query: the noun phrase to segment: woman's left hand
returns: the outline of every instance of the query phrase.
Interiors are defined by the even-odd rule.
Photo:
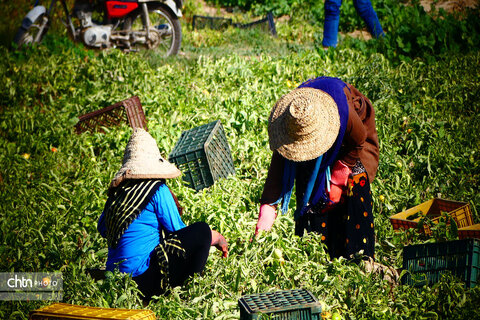
[[[215,246],[218,250],[222,251],[223,255],[221,256],[226,257],[228,256],[228,244],[225,238],[218,232],[214,230],[211,230],[212,235],[212,239],[211,246]]]

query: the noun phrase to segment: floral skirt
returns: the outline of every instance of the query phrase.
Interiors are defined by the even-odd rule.
[[[322,234],[321,240],[326,244],[331,259],[342,256],[347,259],[357,257],[358,254],[374,258],[374,248],[375,244],[374,227],[374,222],[372,212],[372,197],[367,173],[360,163],[353,169],[353,173],[349,178],[346,188],[339,203],[331,206],[317,206],[312,208],[303,216],[296,221],[296,234],[302,236],[304,231],[311,232],[316,232]]]

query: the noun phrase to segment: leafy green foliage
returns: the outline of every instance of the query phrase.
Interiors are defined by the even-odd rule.
[[[339,47],[355,47],[373,52],[382,52],[390,61],[397,62],[420,57],[429,61],[434,60],[436,55],[451,52],[463,52],[474,50],[480,46],[480,29],[479,8],[473,9],[467,9],[458,13],[447,13],[444,9],[435,9],[435,3],[432,3],[432,9],[428,14],[418,0],[400,2],[395,0],[371,2],[386,33],[386,37],[376,41],[362,42],[348,37],[339,43]],[[316,44],[319,50],[323,50],[321,43],[323,39],[322,33],[324,18],[323,1],[298,1],[294,0],[272,1],[242,1],[230,0],[222,1],[218,0],[214,3],[229,6],[235,6],[253,10],[256,14],[261,15],[271,11],[275,16],[290,15],[292,20],[297,23],[297,28],[304,29],[306,24],[314,26],[318,31]],[[357,30],[366,29],[365,23],[358,14],[352,1],[343,1],[340,11],[340,20],[339,31],[344,34]]]
[[[230,243],[230,256],[224,260],[213,248],[204,274],[195,276],[182,288],[175,288],[170,294],[156,298],[148,306],[160,319],[238,319],[237,299],[243,294],[305,287],[322,301],[326,310],[343,318],[396,319],[470,319],[480,317],[478,307],[480,288],[466,290],[456,278],[448,277],[430,287],[393,286],[376,274],[369,274],[360,266],[341,259],[329,261],[318,235],[309,234],[301,238],[293,236],[292,214],[278,217],[272,231],[250,241],[257,218],[258,203],[271,154],[268,147],[267,121],[270,110],[277,99],[306,80],[320,75],[335,76],[353,84],[372,101],[375,107],[381,154],[379,173],[373,184],[377,261],[398,268],[402,265],[402,246],[428,240],[413,230],[397,233],[392,230],[388,217],[440,194],[446,198],[470,202],[475,214],[480,200],[478,189],[480,174],[479,102],[476,96],[480,84],[478,72],[480,57],[478,50],[436,55],[434,60],[413,59],[400,61],[366,46],[324,51],[314,49],[315,26],[308,24],[298,29],[298,22],[305,17],[299,13],[291,22],[279,22],[277,40],[257,30],[229,29],[222,33],[209,30],[184,30],[183,55],[164,59],[151,52],[125,54],[117,50],[101,51],[88,50],[55,33],[50,34],[43,45],[21,51],[13,51],[1,46],[0,91],[0,245],[2,271],[60,271],[64,273],[65,302],[104,307],[142,308],[140,293],[129,276],[111,272],[105,280],[93,281],[86,269],[103,266],[107,257],[106,243],[96,231],[96,223],[106,199],[106,190],[113,175],[120,167],[124,148],[132,130],[126,125],[105,129],[105,133],[74,134],[73,126],[79,115],[107,106],[134,95],[140,96],[147,117],[149,130],[165,157],[171,151],[181,132],[217,119],[222,120],[232,152],[237,175],[217,181],[210,189],[195,193],[178,178],[168,183],[185,208],[184,222],[205,221],[225,236]],[[28,312],[49,302],[1,302],[0,318],[27,319]],[[446,223],[437,226],[436,238],[455,238]]]
[[[387,35],[383,41],[375,42],[374,48],[383,52],[391,59],[397,59],[401,60],[410,59],[417,57],[425,58],[429,62],[435,60],[435,55],[451,52],[465,52],[476,49],[480,44],[480,35],[479,9],[469,10],[462,14],[454,14],[448,13],[442,9],[436,10],[433,6],[433,11],[427,14],[417,1],[413,1],[413,5],[405,6],[392,10],[396,7],[390,7],[392,14],[384,16],[382,22],[387,31]]]

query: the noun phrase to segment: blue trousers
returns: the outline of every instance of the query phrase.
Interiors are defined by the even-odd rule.
[[[337,37],[339,24],[340,8],[342,0],[325,0],[324,8],[325,12],[324,31],[323,46],[328,47],[336,47],[337,43]],[[353,0],[355,8],[360,16],[365,21],[368,30],[373,37],[377,38],[384,35],[384,33],[376,13],[373,8],[370,0]]]

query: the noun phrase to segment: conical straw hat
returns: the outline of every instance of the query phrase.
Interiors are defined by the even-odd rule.
[[[310,88],[298,88],[280,98],[272,109],[269,119],[268,131],[270,148],[274,151],[278,151],[284,158],[297,162],[311,160],[316,158],[328,151],[335,141],[338,135],[340,127],[340,118],[337,106],[333,98],[322,90]]]
[[[111,183],[111,187],[117,187],[124,179],[159,179],[174,178],[178,177],[181,173],[174,164],[171,163],[162,157],[155,140],[150,134],[143,129],[139,128],[136,128],[129,140],[126,147],[123,160],[123,164],[119,171],[116,174]]]

